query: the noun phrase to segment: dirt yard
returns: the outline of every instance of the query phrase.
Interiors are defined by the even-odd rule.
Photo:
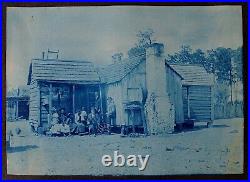
[[[122,139],[119,135],[86,136],[55,137],[36,136],[30,132],[27,121],[7,122],[7,130],[14,129],[19,126],[22,130],[20,136],[13,136],[13,148],[7,151],[7,168],[8,174],[45,175],[105,175],[109,174],[114,175],[154,175],[189,174],[237,174],[243,172],[243,118],[216,120],[212,128],[206,128],[204,123],[196,124],[194,129],[189,131],[163,136],[154,136],[134,138],[128,137]],[[120,154],[124,154],[125,157],[129,155],[150,155],[146,169],[140,172],[137,167],[114,167],[113,165],[109,167],[104,167],[101,162],[102,156],[106,154],[113,156],[114,150],[118,150]]]

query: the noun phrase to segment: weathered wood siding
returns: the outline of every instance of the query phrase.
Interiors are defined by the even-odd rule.
[[[41,111],[40,112],[41,116],[40,117],[40,122],[42,126],[44,123],[48,123],[49,106],[48,103],[49,105],[49,85],[44,83],[43,82],[40,86],[40,107]]]
[[[146,80],[145,71],[145,62],[141,62],[138,66],[119,82],[111,83],[113,84],[108,84],[106,87],[106,91],[107,97],[109,97],[113,98],[116,106],[116,125],[126,124],[130,124],[128,116],[124,109],[124,104],[128,102],[135,101],[142,101],[142,89],[146,89],[146,83],[145,78]],[[136,120],[134,124],[137,125],[141,125],[143,121]]]
[[[171,103],[174,105],[175,111],[175,122],[178,123],[183,123],[184,121],[183,103],[182,96],[182,88],[181,77],[176,74],[169,66],[166,66],[166,75],[167,89],[170,99]]]
[[[146,65],[145,61],[143,61],[132,71],[122,80],[122,84],[123,100],[124,103],[135,101],[137,101],[142,102],[143,96],[142,90],[146,90]],[[129,118],[129,114],[127,111],[126,113],[123,107],[123,115],[126,124],[129,125],[133,125],[131,124],[138,125],[142,125],[142,121],[140,116],[141,116],[139,111],[137,112],[135,112],[135,118],[138,118],[131,121],[131,118]]]
[[[190,103],[190,115],[191,119],[195,119],[197,121],[206,121],[213,120],[213,113],[212,108],[213,110],[213,105],[212,98],[213,100],[212,93],[212,87],[210,86],[188,86]],[[188,119],[187,98],[187,86],[183,86],[182,90],[183,92],[183,102],[184,118],[187,119]]]
[[[40,125],[40,90],[39,85],[37,81],[32,79],[30,85],[30,95],[29,112],[29,119],[31,124],[36,127]]]

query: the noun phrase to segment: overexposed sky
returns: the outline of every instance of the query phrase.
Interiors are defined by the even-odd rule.
[[[28,71],[29,65],[32,58],[42,58],[42,52],[51,49],[60,51],[59,56],[60,59],[71,59],[88,60],[98,64],[107,64],[111,63],[111,56],[117,52],[122,52],[126,54],[127,50],[136,44],[136,33],[147,28],[152,28],[155,33],[155,39],[159,42],[164,43],[166,50],[166,54],[173,53],[178,50],[181,45],[188,44],[194,49],[199,48],[205,50],[219,47],[220,46],[234,48],[242,46],[242,14],[240,6],[177,7],[121,6],[106,6],[104,7],[71,7],[31,8],[11,7],[7,8],[7,56],[6,60],[7,82],[7,89],[14,88],[27,83]]]

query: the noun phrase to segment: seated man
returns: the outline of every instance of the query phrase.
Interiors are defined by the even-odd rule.
[[[75,122],[77,126],[77,132],[78,134],[85,133],[85,122],[84,121],[86,120],[82,119],[81,111],[80,111],[76,113],[75,116]]]
[[[77,132],[77,125],[74,121],[73,115],[70,113],[67,115],[67,119],[66,124],[69,125],[71,135],[72,134],[78,133]]]
[[[98,124],[100,124],[100,119],[99,115],[95,112],[95,108],[93,106],[91,109],[91,112],[88,116],[89,133],[90,135],[92,134],[96,135],[97,129]]]
[[[85,110],[85,107],[82,107],[80,112],[81,114],[80,113],[81,119],[81,123],[86,124],[87,122],[87,116],[88,118],[87,113]]]
[[[65,123],[67,119],[66,115],[65,110],[64,108],[61,108],[59,114],[59,122],[60,124]]]

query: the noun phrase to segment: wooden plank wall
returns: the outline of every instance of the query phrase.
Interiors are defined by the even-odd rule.
[[[198,121],[210,121],[212,118],[213,120],[212,111],[212,102],[211,96],[212,98],[211,91],[211,87],[209,86],[189,86],[189,90],[190,106],[190,110],[191,118],[194,119]],[[185,85],[182,90],[183,90],[183,100],[184,118],[187,119],[187,88]]]
[[[181,77],[178,76],[173,70],[168,67],[170,66],[166,66],[166,75],[167,73],[166,79],[167,85],[167,89],[170,99],[171,103],[174,105],[175,111],[175,122],[178,123],[183,123],[184,121],[183,101],[182,98],[182,88]]]
[[[42,85],[41,83],[40,90],[40,95],[41,99],[40,97],[41,111],[40,110],[41,117],[40,115],[41,125],[45,124],[43,123],[48,123],[48,119],[49,109],[48,105],[49,103],[49,84],[47,84],[43,83]]]
[[[36,127],[40,125],[40,94],[39,85],[37,81],[35,80],[31,80],[30,89],[30,95],[29,112],[29,118],[31,125],[32,125]]]
[[[124,78],[119,82],[114,83],[106,85],[106,97],[110,97],[113,98],[116,106],[116,125],[127,124],[129,124],[128,116],[124,109],[124,104],[131,101],[135,101],[137,96],[138,97],[138,101],[142,101],[140,100],[142,99],[139,93],[132,97],[128,95],[128,90],[130,89],[141,90],[141,87],[145,89],[146,85],[146,80],[145,82],[146,77],[145,72],[145,62],[143,62],[131,72]],[[142,122],[136,121],[137,126],[138,125],[142,124]],[[129,100],[132,99],[133,97],[133,100]]]

